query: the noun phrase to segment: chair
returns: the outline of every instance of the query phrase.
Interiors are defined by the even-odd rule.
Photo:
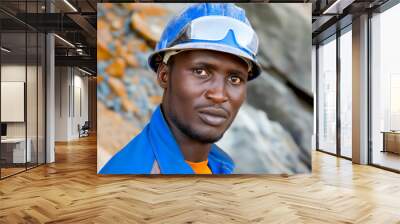
[[[84,125],[80,127],[79,123],[78,126],[79,138],[83,137],[87,137],[89,135],[89,131],[90,127],[89,121],[85,121]]]

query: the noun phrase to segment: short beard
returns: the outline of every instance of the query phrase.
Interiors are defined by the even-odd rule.
[[[180,121],[180,120],[176,115],[175,117],[175,113],[171,113],[170,115],[169,113],[172,122],[173,122],[180,131],[189,137],[193,139],[202,143],[211,144],[216,142],[222,138],[224,134],[224,133],[221,134],[217,136],[209,136],[203,135],[194,129],[190,127],[190,124]]]

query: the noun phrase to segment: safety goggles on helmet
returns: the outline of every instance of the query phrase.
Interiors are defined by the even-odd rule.
[[[182,43],[195,40],[212,42],[213,41],[219,41],[224,40],[230,31],[232,31],[234,35],[235,41],[239,47],[243,49],[254,58],[257,53],[258,49],[258,38],[255,32],[250,26],[243,22],[238,20],[231,17],[223,16],[205,16],[193,20],[185,26],[176,39],[170,42],[166,47],[170,47]]]

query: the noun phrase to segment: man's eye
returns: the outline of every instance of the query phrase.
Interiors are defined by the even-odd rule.
[[[229,80],[233,85],[238,85],[242,83],[242,79],[238,76],[231,76],[230,75]]]
[[[193,69],[193,73],[197,76],[202,77],[200,78],[204,78],[208,77],[208,74],[206,70],[205,69],[197,68],[195,69]]]

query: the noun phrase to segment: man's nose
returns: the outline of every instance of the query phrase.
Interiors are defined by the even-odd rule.
[[[216,104],[220,104],[225,102],[228,100],[228,96],[226,90],[226,84],[224,78],[225,77],[217,77],[212,83],[207,90],[206,94],[206,98],[212,101]]]

